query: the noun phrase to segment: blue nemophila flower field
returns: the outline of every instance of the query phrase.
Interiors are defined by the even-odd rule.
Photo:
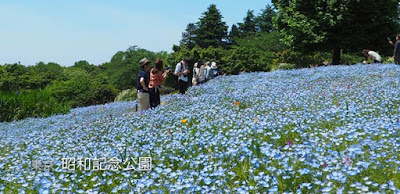
[[[400,76],[400,66],[379,64],[374,65],[337,66],[266,73],[248,73],[236,76],[219,77],[204,85],[190,88],[186,96],[174,95],[162,97],[163,105],[153,110],[135,113],[136,102],[124,102],[74,109],[67,115],[59,115],[41,119],[27,119],[16,122],[0,124],[0,193],[37,191],[41,193],[51,193],[55,192],[92,193],[104,192],[111,193],[144,192],[155,193],[178,192],[190,193],[194,192],[213,193],[233,192],[312,193],[400,192]]]

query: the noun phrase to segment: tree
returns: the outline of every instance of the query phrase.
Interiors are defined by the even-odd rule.
[[[50,62],[46,64],[42,62],[38,62],[35,66],[32,67],[33,74],[38,76],[37,85],[36,89],[37,88],[43,89],[54,80],[61,80],[66,79],[63,74],[64,70],[64,68],[58,64],[56,63]]]
[[[230,44],[234,44],[232,45],[236,44],[236,41],[239,37],[240,39],[240,32],[238,27],[236,26],[238,25],[233,24],[231,28],[231,30],[229,34],[229,40]]]
[[[397,22],[400,23],[400,1],[398,4],[398,10],[397,8],[398,12]]]
[[[273,6],[267,4],[266,9],[263,9],[261,14],[255,18],[256,26],[257,31],[260,32],[267,32],[267,33],[271,32],[275,30],[273,22],[273,18],[276,17],[277,14]]]
[[[397,14],[397,10],[392,8],[397,6],[397,0],[383,0],[379,1],[371,0],[358,1],[348,0],[316,0],[312,1],[306,0],[272,0],[278,12],[275,22],[283,37],[283,42],[287,45],[301,52],[320,51],[333,51],[332,64],[340,64],[340,59],[341,51],[350,52],[358,52],[365,48],[372,48],[375,50],[387,48],[387,41],[384,37],[396,32],[398,27],[395,21]],[[372,9],[370,5],[374,5]]]
[[[256,32],[256,26],[255,17],[253,13],[253,10],[248,10],[246,17],[243,19],[244,23],[239,23],[239,28],[241,32],[242,37],[247,37],[255,34]]]
[[[90,64],[85,60],[80,60],[82,61],[75,62],[74,66],[71,67],[76,68],[77,68],[85,70],[85,71],[94,76],[94,75],[98,75],[96,74],[100,73],[100,69],[99,67],[92,64]]]
[[[186,46],[190,49],[192,49],[196,44],[195,40],[196,38],[196,34],[197,26],[195,24],[191,23],[189,23],[186,28],[185,32],[182,33],[182,40],[180,42],[181,45],[185,45]]]
[[[1,64],[0,67],[0,91],[3,87],[3,83],[6,79],[7,77],[7,73],[3,66]]]
[[[227,32],[228,28],[225,22],[222,21],[222,16],[217,8],[215,4],[211,4],[206,12],[203,13],[203,17],[202,17],[198,20],[200,20],[197,24],[198,28],[195,32],[195,36],[196,36],[195,40],[196,44],[200,46],[202,48],[206,48],[210,46],[218,47],[219,46],[224,45],[227,38]]]
[[[102,64],[99,69],[105,69],[102,73],[104,77],[106,77],[111,85],[115,86],[120,91],[127,89],[135,88],[137,75],[140,70],[139,61],[145,57],[151,61],[153,61],[158,57],[162,58],[167,56],[165,52],[154,53],[145,49],[142,49],[136,46],[131,46],[125,51],[120,51],[115,54],[112,58],[110,62]]]
[[[29,88],[30,86],[30,81],[31,75],[28,67],[15,63],[13,64],[6,64],[4,67],[6,77],[4,78],[3,79],[2,88],[0,88],[0,90],[9,91],[16,91],[22,89]]]

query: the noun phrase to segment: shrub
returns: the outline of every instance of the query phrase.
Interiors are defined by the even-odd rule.
[[[345,64],[347,60],[348,64],[353,64],[362,63],[363,60],[365,60],[365,58],[361,56],[354,54],[342,54],[341,57],[342,64]]]
[[[116,102],[121,101],[132,101],[137,99],[137,90],[135,89],[128,89],[121,91],[117,96],[114,101]]]
[[[392,57],[382,57],[382,63],[390,64],[394,63],[394,58]]]
[[[0,99],[0,122],[18,120],[30,117],[45,117],[50,116],[54,114],[64,114],[69,112],[70,108],[69,104],[65,103],[59,103],[51,96],[49,91],[43,90],[36,90],[28,91],[30,90],[25,90],[20,92],[1,92]]]
[[[278,64],[271,69],[272,71],[281,70],[288,70],[295,69],[296,67],[296,65],[295,64],[285,63],[280,63]]]
[[[170,94],[175,92],[176,91],[177,91],[175,88],[166,86],[163,86],[162,89],[162,94]]]
[[[67,102],[73,107],[79,107],[92,105],[97,104],[101,104],[113,101],[118,94],[118,90],[113,86],[109,84],[101,77],[92,77],[86,72],[79,70],[75,70],[71,74],[70,79],[65,81],[55,81],[50,85],[45,88],[50,91],[51,95],[56,98],[60,102]]]

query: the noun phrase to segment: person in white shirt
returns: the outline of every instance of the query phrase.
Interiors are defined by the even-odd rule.
[[[199,76],[201,63],[200,65],[199,62],[196,62],[194,65],[193,71],[192,84],[194,86],[198,85],[199,83]]]
[[[188,75],[190,72],[189,67],[189,63],[191,60],[190,58],[186,58],[184,59],[176,65],[176,67],[174,73],[175,76],[178,76],[178,85],[180,93],[181,94],[185,94],[188,87]]]
[[[206,68],[203,62],[201,61],[200,61],[201,63],[199,71],[199,83],[201,84],[205,83],[206,79]]]
[[[369,58],[370,58],[372,63],[381,63],[381,56],[377,53],[374,51],[369,50],[365,49],[364,51],[363,49],[363,54],[366,58],[367,61],[368,59]]]
[[[213,78],[213,74],[212,70],[210,66],[211,62],[209,61],[208,60],[205,64],[206,74],[206,81],[207,81]]]

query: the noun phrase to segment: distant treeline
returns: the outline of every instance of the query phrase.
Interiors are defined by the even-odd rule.
[[[228,74],[237,74],[244,71],[250,72],[307,67],[324,63],[337,64],[346,62],[351,65],[365,60],[360,52],[364,49],[375,50],[382,55],[391,56],[393,47],[387,43],[386,37],[395,35],[398,28],[398,10],[389,6],[398,5],[392,0],[384,0],[386,3],[380,3],[374,9],[366,8],[359,14],[352,14],[345,18],[340,19],[340,10],[345,16],[348,12],[358,13],[357,6],[364,6],[363,2],[355,2],[349,3],[347,12],[342,10],[328,9],[324,12],[312,13],[318,8],[320,1],[299,1],[296,5],[285,1],[273,1],[277,9],[268,4],[257,17],[251,9],[241,23],[233,24],[229,31],[221,13],[213,4],[203,13],[198,22],[188,24],[179,45],[173,45],[173,52],[152,52],[133,45],[126,50],[117,52],[110,61],[99,65],[93,65],[83,59],[68,67],[61,66],[56,63],[47,63],[40,62],[33,66],[26,66],[22,64],[10,64],[0,65],[0,121],[10,121],[30,117],[40,117],[60,113],[66,113],[71,108],[111,102],[124,90],[130,89],[134,92],[139,66],[138,62],[143,56],[153,61],[157,58],[164,59],[165,65],[174,69],[176,64],[185,57],[189,57],[193,59],[191,66],[198,60],[217,62],[218,69]],[[170,73],[165,84],[167,91],[173,91],[177,84],[177,78]],[[360,33],[349,33],[345,36],[334,30],[347,28],[355,30]],[[383,14],[367,14],[372,10],[388,10]],[[375,33],[369,33],[371,25]],[[290,10],[299,18],[292,17]],[[338,17],[335,21],[333,16]]]

